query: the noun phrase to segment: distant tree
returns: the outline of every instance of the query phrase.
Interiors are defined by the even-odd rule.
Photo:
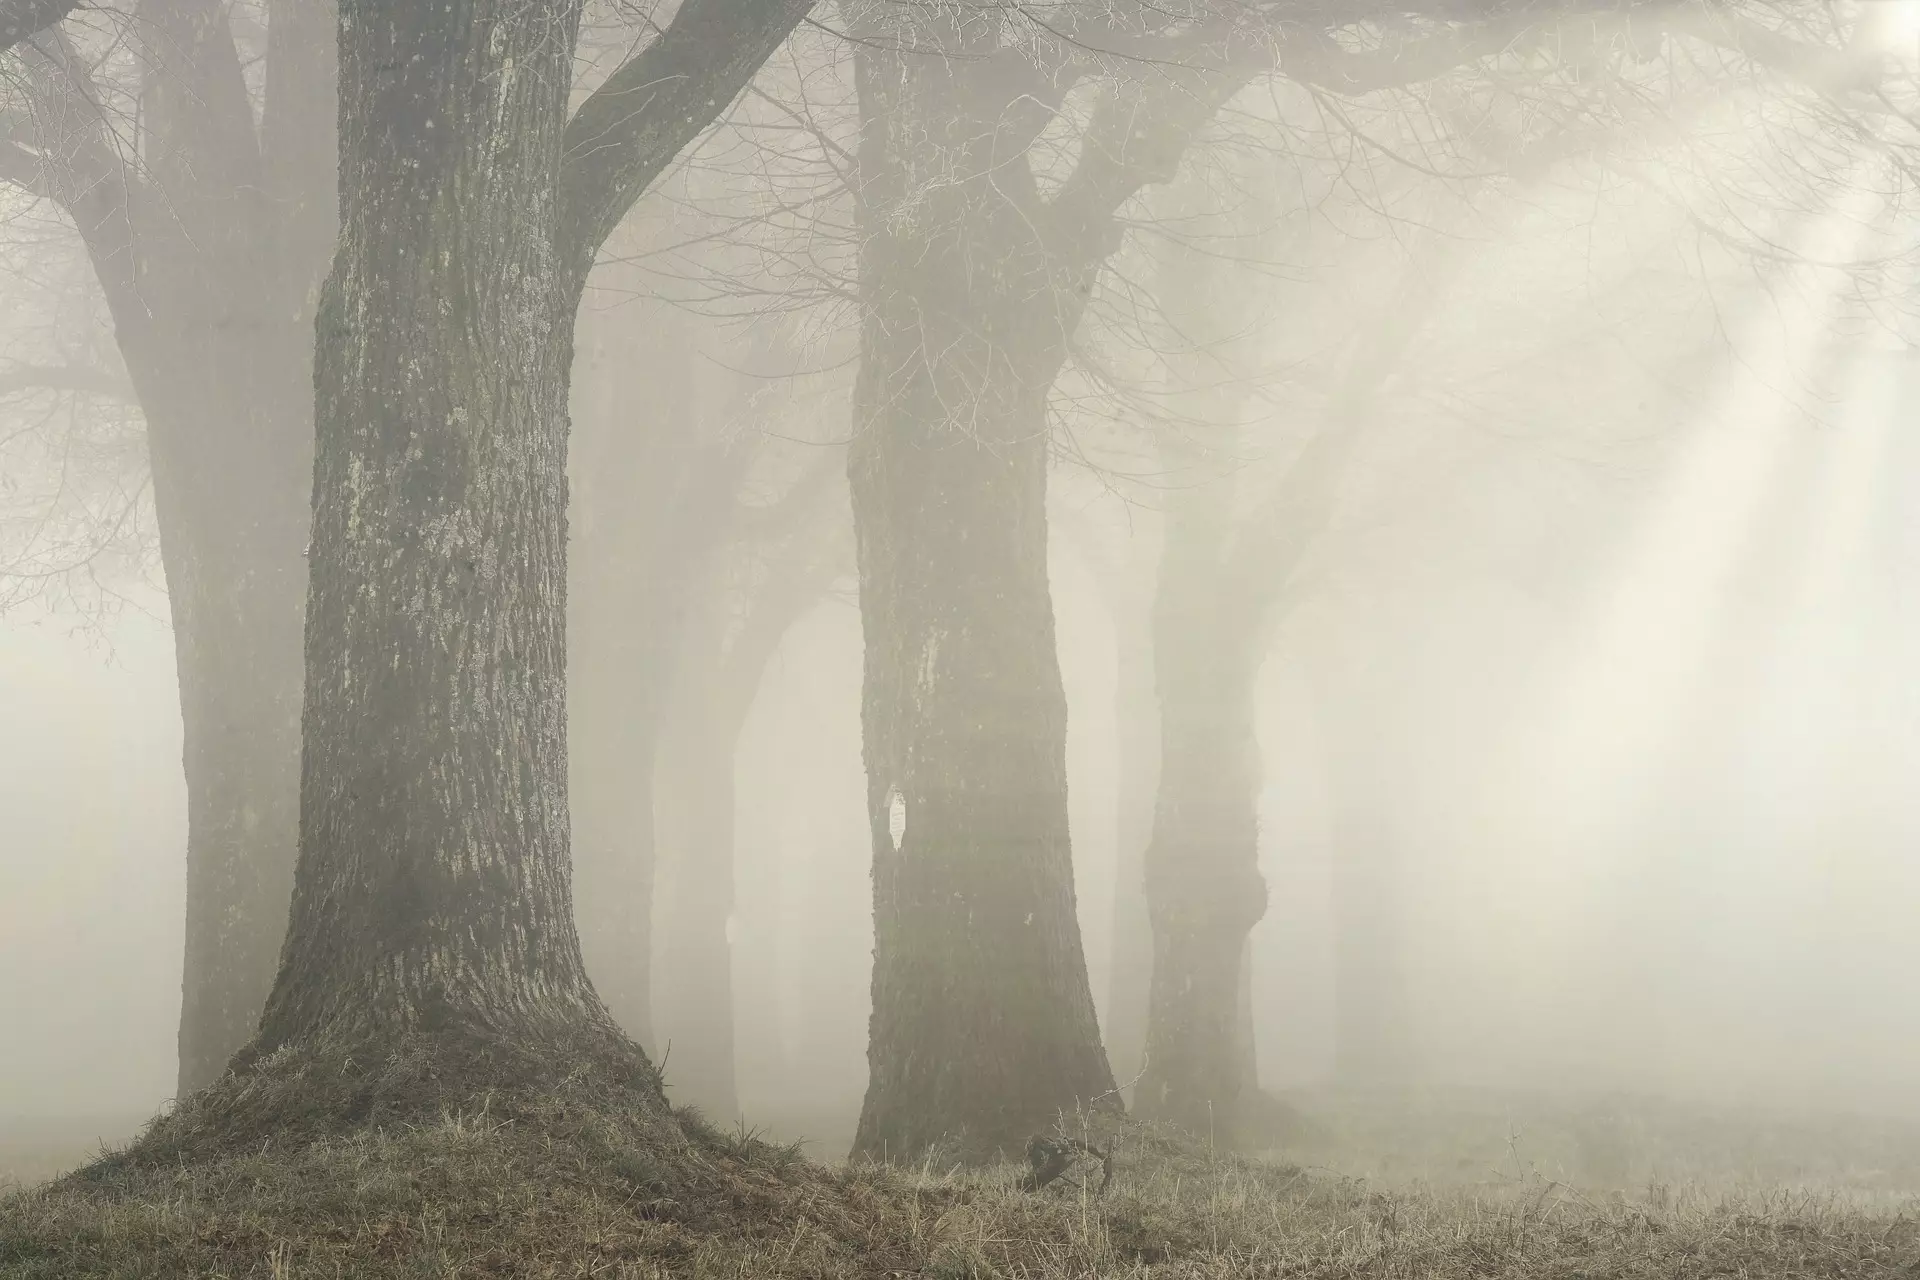
[[[1426,89],[1419,114],[1380,107],[1375,131],[1355,131],[1356,145],[1394,155],[1396,131],[1414,130],[1402,144],[1430,158],[1415,171],[1434,179],[1440,202],[1416,200],[1400,234],[1409,252],[1336,358],[1322,362],[1331,373],[1301,412],[1264,414],[1301,436],[1279,450],[1289,460],[1258,490],[1241,475],[1252,389],[1246,357],[1220,359],[1218,348],[1250,342],[1222,301],[1238,296],[1220,261],[1189,253],[1170,258],[1155,293],[1173,328],[1220,362],[1213,376],[1190,383],[1168,447],[1165,547],[1157,584],[1153,645],[1162,739],[1158,802],[1145,882],[1155,938],[1144,1074],[1134,1102],[1140,1113],[1231,1139],[1241,1119],[1247,1081],[1245,939],[1266,910],[1256,834],[1261,772],[1253,712],[1256,681],[1279,621],[1302,597],[1305,573],[1370,432],[1388,415],[1415,341],[1443,314],[1459,276],[1547,174],[1629,139],[1641,142],[1607,158],[1608,167],[1634,172],[1641,156],[1668,144],[1676,114],[1752,86],[1757,36],[1735,15],[1724,28],[1677,24],[1666,57],[1679,61],[1688,42],[1736,33],[1742,75],[1673,73],[1653,96],[1632,68],[1661,62],[1598,21],[1582,43],[1541,51],[1537,34],[1517,43],[1522,65],[1505,67],[1512,50],[1473,62],[1470,75]],[[1352,775],[1367,753],[1355,739],[1366,732],[1328,703],[1325,739],[1334,789],[1338,981],[1347,1014],[1339,1024],[1347,1068],[1377,1072],[1406,1029],[1379,1025],[1395,1006],[1392,942],[1374,925],[1391,915],[1385,825]],[[1767,58],[1789,69],[1798,88],[1820,57],[1803,47],[1765,45]],[[1381,210],[1409,208],[1408,193],[1362,188],[1357,202]],[[1280,307],[1285,314],[1320,314],[1310,293]],[[1504,101],[1514,84],[1528,87],[1524,108]]]
[[[0,39],[15,70],[0,93],[0,178],[63,211],[84,246],[110,317],[125,374],[141,412],[180,677],[188,806],[187,906],[179,1081],[182,1093],[209,1083],[254,1028],[283,939],[295,841],[301,634],[311,479],[313,300],[334,236],[334,52],[329,5],[322,0],[276,0],[258,8],[191,0],[145,0],[134,13],[25,0],[0,9]]]

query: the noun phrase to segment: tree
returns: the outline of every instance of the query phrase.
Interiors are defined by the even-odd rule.
[[[128,23],[131,40],[99,39],[78,20],[50,27],[79,5],[22,1],[0,15],[0,42],[13,46],[22,71],[6,100],[0,177],[64,210],[86,248],[142,415],[178,660],[189,807],[187,916],[178,1080],[183,1093],[210,1082],[253,1029],[280,950],[293,863],[307,505],[311,479],[312,297],[333,241],[333,45],[322,0],[273,0],[268,31],[238,31],[227,6],[203,0],[148,0]],[[263,63],[265,91],[254,103],[242,62]]]
[[[1065,803],[1064,713],[1046,577],[1045,499],[1050,399],[1102,268],[1125,237],[1121,212],[1143,189],[1172,180],[1183,152],[1240,87],[1277,69],[1301,83],[1353,94],[1418,81],[1501,50],[1530,18],[1445,5],[1409,39],[1377,11],[1297,16],[1248,11],[1102,11],[1054,25],[1018,11],[958,10],[932,15],[855,2],[844,7],[853,31],[861,123],[855,157],[862,351],[850,462],[867,659],[863,719],[875,868],[876,947],[869,1089],[855,1150],[908,1156],[946,1138],[983,1151],[1016,1147],[1066,1107],[1119,1104],[1099,1043],[1075,914]],[[1354,29],[1369,37],[1358,51],[1333,38]]]
[[[459,1062],[500,1049],[560,1067],[573,1050],[645,1083],[645,1055],[620,1035],[587,978],[573,922],[568,849],[564,643],[567,392],[575,314],[598,247],[637,195],[722,108],[805,12],[805,4],[690,0],[666,30],[567,116],[579,3],[535,6],[473,0],[428,9],[349,0],[340,15],[342,231],[318,320],[316,455],[299,853],[286,950],[248,1060],[285,1047],[335,1054],[382,1052],[411,1034],[437,1041]],[[513,1078],[496,1056],[482,1070]]]
[[[1073,1106],[1119,1106],[1098,1032],[1075,911],[1066,811],[1065,716],[1047,578],[1045,506],[1049,392],[1065,361],[1095,276],[1119,237],[1118,209],[1147,184],[1168,179],[1184,142],[1239,81],[1232,76],[1168,69],[1110,86],[1087,119],[1077,162],[1047,191],[1032,152],[1088,63],[1034,57],[1037,28],[1012,15],[959,11],[934,15],[850,5],[862,126],[857,151],[862,353],[849,462],[866,650],[863,726],[874,859],[876,945],[868,1091],[855,1148],[865,1155],[910,1156],[946,1139],[978,1151],[1015,1150]]]
[[[1259,755],[1252,714],[1256,679],[1278,620],[1300,597],[1301,572],[1323,531],[1364,435],[1374,431],[1411,343],[1439,312],[1456,277],[1491,232],[1479,194],[1526,189],[1553,168],[1637,135],[1665,142],[1675,114],[1701,92],[1700,80],[1676,73],[1653,95],[1629,68],[1680,58],[1676,52],[1647,57],[1644,28],[1631,38],[1609,20],[1566,18],[1593,25],[1574,43],[1548,47],[1540,28],[1513,31],[1509,49],[1465,60],[1472,75],[1426,90],[1423,116],[1382,110],[1381,134],[1356,127],[1349,109],[1333,109],[1358,146],[1395,155],[1392,129],[1415,129],[1411,150],[1448,161],[1420,166],[1443,198],[1471,216],[1422,214],[1439,228],[1407,235],[1412,250],[1379,311],[1359,330],[1280,476],[1236,519],[1231,502],[1247,389],[1229,374],[1199,389],[1226,388],[1227,400],[1194,408],[1183,420],[1215,425],[1169,469],[1189,477],[1167,497],[1166,542],[1155,608],[1154,650],[1163,737],[1159,795],[1146,881],[1155,932],[1145,1074],[1136,1099],[1142,1113],[1231,1139],[1242,1118],[1248,1044],[1235,1027],[1244,1022],[1246,937],[1266,910],[1257,846]],[[1348,928],[1336,963],[1353,1013],[1392,1008],[1390,939],[1360,927],[1360,901],[1379,887],[1381,832],[1350,791],[1354,726],[1329,723],[1337,828],[1352,847],[1340,849],[1340,917]],[[1765,41],[1744,17],[1722,14],[1702,24],[1661,11],[1648,24],[1674,43],[1697,41],[1735,53],[1743,67],[1764,62],[1830,80],[1804,47]],[[1230,292],[1186,260],[1171,268],[1160,292],[1177,329],[1223,341],[1219,299]],[[1343,1024],[1348,1055],[1379,1063],[1400,1031]],[[1407,203],[1406,196],[1361,190],[1358,202],[1382,210]],[[1511,83],[1528,87],[1524,110],[1503,101]],[[1706,94],[1724,95],[1726,82],[1709,74]],[[1320,314],[1311,301],[1286,308],[1294,314]],[[1443,59],[1420,75],[1453,69],[1456,60]],[[1614,156],[1615,167],[1632,170],[1631,157]],[[1564,118],[1541,110],[1560,100]],[[1424,119],[1438,136],[1420,136]],[[1518,50],[1521,66],[1503,66]]]

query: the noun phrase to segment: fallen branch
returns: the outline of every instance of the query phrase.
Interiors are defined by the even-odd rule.
[[[1104,1149],[1083,1140],[1067,1137],[1051,1138],[1037,1134],[1028,1144],[1026,1153],[1031,1169],[1020,1181],[1021,1190],[1037,1191],[1057,1180],[1082,1157],[1096,1159],[1100,1162],[1103,1175],[1095,1195],[1104,1194],[1113,1178],[1113,1144],[1111,1140]]]

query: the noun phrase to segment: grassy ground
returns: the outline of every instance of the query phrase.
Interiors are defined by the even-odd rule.
[[[1621,1103],[1571,1109],[1454,1097],[1443,1112],[1431,1098],[1320,1099],[1288,1162],[1231,1158],[1133,1126],[1120,1131],[1115,1180],[1104,1196],[1073,1174],[1039,1195],[1016,1189],[1017,1170],[853,1169],[812,1165],[788,1149],[686,1122],[669,1143],[580,1097],[559,1096],[447,1112],[428,1122],[365,1125],[347,1137],[262,1141],[209,1159],[118,1161],[0,1200],[0,1277],[288,1276],[1139,1277],[1754,1277],[1920,1276],[1920,1201],[1890,1157],[1914,1151],[1902,1130],[1868,1125],[1840,1140],[1831,1121],[1799,1132],[1678,1113]],[[1662,1164],[1701,1176],[1682,1184],[1639,1181]],[[1581,1159],[1626,1179],[1581,1174]]]

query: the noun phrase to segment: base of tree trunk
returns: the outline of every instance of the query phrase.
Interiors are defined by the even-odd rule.
[[[412,1036],[374,1052],[283,1050],[243,1064],[155,1121],[140,1140],[46,1186],[0,1201],[0,1275],[42,1277],[81,1275],[642,1275],[679,1274],[710,1252],[743,1258],[728,1274],[763,1274],[778,1261],[799,1259],[794,1275],[918,1275],[929,1261],[916,1216],[957,1196],[914,1187],[905,1173],[824,1168],[783,1147],[707,1125],[690,1109],[668,1107],[651,1063],[624,1040],[527,1049],[444,1034]]]
[[[190,1163],[409,1125],[434,1124],[451,1117],[473,1117],[484,1123],[518,1123],[544,1116],[555,1107],[620,1116],[635,1137],[670,1143],[681,1142],[681,1125],[669,1109],[657,1070],[637,1046],[618,1035],[590,1028],[568,1040],[544,1036],[534,1048],[522,1039],[496,1039],[463,1028],[352,1045],[292,1046],[255,1057],[243,1050],[230,1070],[212,1086],[186,1098],[154,1121],[140,1140],[92,1167]]]

